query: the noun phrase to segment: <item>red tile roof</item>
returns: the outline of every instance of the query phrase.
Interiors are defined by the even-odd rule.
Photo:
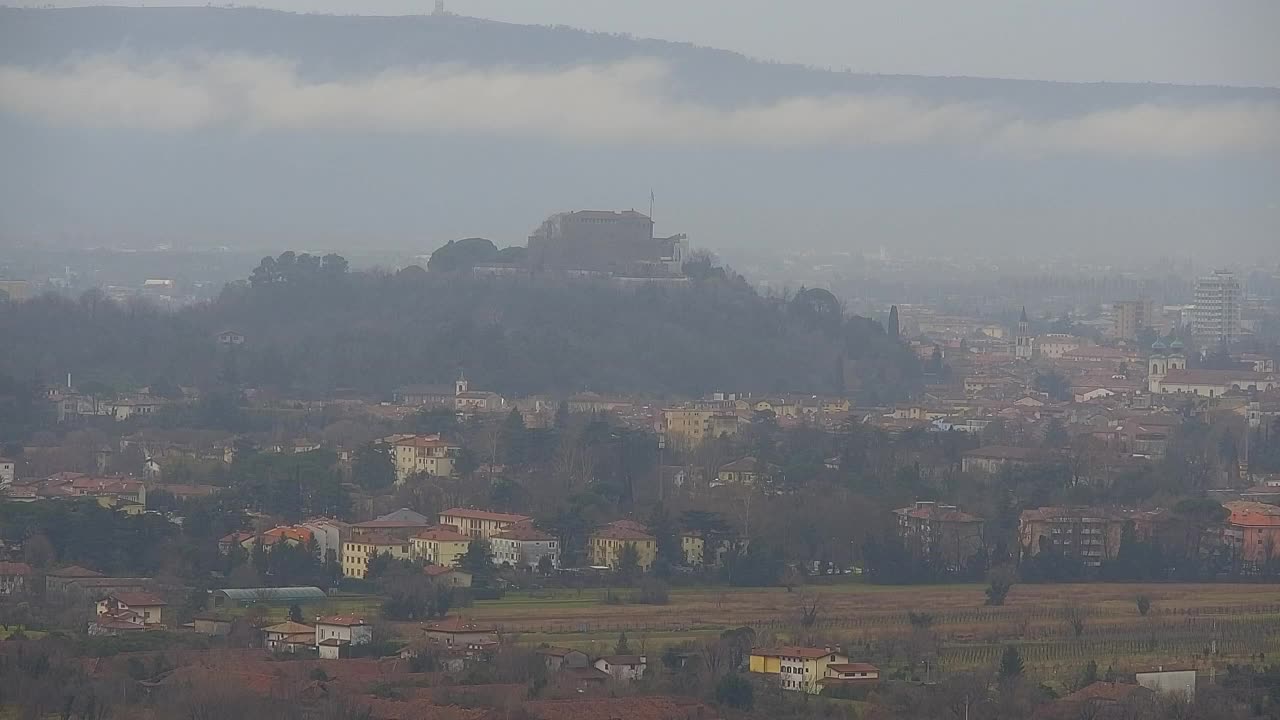
[[[779,646],[771,648],[753,648],[750,654],[759,656],[774,657],[795,657],[807,659],[816,659],[825,657],[835,654],[842,654],[837,649],[793,646]]]
[[[366,621],[362,618],[354,615],[335,615],[333,616],[319,617],[316,621],[317,624],[349,627],[367,625]]]
[[[443,542],[452,542],[469,541],[470,538],[458,532],[450,526],[436,526],[419,532],[415,537],[419,539],[429,540]]]
[[[452,508],[440,513],[440,517],[455,517],[502,522],[519,523],[529,521],[533,518],[522,515],[464,508]]]
[[[79,566],[74,565],[50,571],[46,574],[48,577],[69,578],[101,578],[105,576],[102,573]]]
[[[32,574],[32,570],[31,566],[25,563],[17,562],[0,562],[0,575],[24,576]]]
[[[154,593],[144,592],[119,592],[111,593],[108,598],[113,599],[128,607],[143,607],[166,606],[167,602],[162,598]]]
[[[631,541],[655,541],[655,537],[647,533],[623,527],[611,526],[605,526],[592,533],[591,537],[603,539]]]
[[[437,577],[453,573],[459,573],[470,574],[456,568],[433,564],[428,564],[423,567],[423,573],[429,577]]]
[[[879,669],[875,666],[868,663],[841,663],[837,664],[828,664],[827,668],[833,671],[843,673],[865,672],[872,673],[870,672],[878,673]]]
[[[518,541],[551,541],[556,539],[554,536],[540,530],[529,524],[519,524],[493,537],[502,539]]]

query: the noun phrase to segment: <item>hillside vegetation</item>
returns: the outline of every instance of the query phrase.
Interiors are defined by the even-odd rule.
[[[414,265],[397,273],[351,272],[328,258],[304,269],[255,271],[252,280],[229,285],[217,300],[168,315],[142,302],[121,306],[92,291],[77,299],[53,296],[0,305],[0,333],[19,340],[0,350],[0,370],[14,377],[53,381],[72,371],[79,383],[93,380],[117,387],[145,384],[243,385],[315,397],[340,388],[385,396],[402,383],[448,382],[463,369],[476,387],[511,394],[592,391],[620,393],[698,394],[718,389],[842,393],[844,359],[856,361],[869,401],[906,394],[918,372],[913,355],[889,339],[879,324],[859,317],[843,319],[825,290],[790,299],[762,297],[740,277],[709,267],[688,287],[621,290],[603,283],[478,278],[463,274],[429,273]],[[216,334],[228,328],[246,334],[247,344],[234,350],[218,348]]]

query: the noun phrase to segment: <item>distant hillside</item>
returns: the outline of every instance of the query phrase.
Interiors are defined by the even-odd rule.
[[[557,27],[519,25],[457,16],[342,16],[299,14],[247,8],[149,8],[91,7],[59,9],[0,8],[0,63],[41,64],[94,54],[125,52],[146,58],[190,51],[213,53],[231,52],[285,57],[301,61],[304,72],[313,77],[334,77],[405,65],[456,61],[481,66],[556,66],[614,62],[639,56],[660,58],[674,65],[682,93],[705,102],[742,102],[767,100],[785,96],[834,93],[906,93],[939,101],[1018,102],[1047,114],[1085,111],[1111,105],[1158,101],[1197,102],[1280,99],[1280,90],[1113,83],[1063,83],[1016,80],[838,73],[792,65],[755,61],[737,53],[691,45]]]
[[[907,394],[920,375],[912,352],[888,339],[880,325],[860,317],[841,321],[834,299],[821,293],[821,306],[761,297],[741,279],[713,269],[688,288],[623,290],[596,283],[490,279],[427,272],[413,266],[394,275],[363,272],[296,276],[281,280],[229,286],[217,301],[166,315],[140,306],[120,307],[91,292],[77,301],[48,296],[23,303],[0,304],[0,336],[31,339],[0,348],[0,377],[53,379],[71,372],[80,382],[97,381],[117,388],[157,382],[209,386],[231,383],[319,397],[340,387],[388,397],[399,384],[448,382],[464,369],[475,387],[509,394],[594,392],[696,395],[720,389],[766,392],[842,393],[842,360],[855,360],[863,399],[881,401]],[[216,334],[232,328],[246,335],[246,345],[231,352],[216,346]]]

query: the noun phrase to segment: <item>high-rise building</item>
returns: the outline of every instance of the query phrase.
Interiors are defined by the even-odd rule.
[[[1139,333],[1143,328],[1152,326],[1152,310],[1150,302],[1145,300],[1126,300],[1114,303],[1114,324],[1117,337],[1127,340],[1136,340]]]
[[[1192,332],[1198,342],[1204,345],[1211,346],[1231,343],[1238,337],[1240,329],[1242,289],[1239,281],[1231,271],[1221,270],[1200,278],[1195,285],[1194,307],[1192,314]]]
[[[1017,328],[1017,332],[1015,338],[1015,360],[1028,361],[1033,360],[1034,350],[1034,338],[1030,335],[1029,326],[1029,322],[1025,310],[1023,306]]]

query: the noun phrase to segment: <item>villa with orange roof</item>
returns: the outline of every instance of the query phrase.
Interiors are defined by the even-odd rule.
[[[1233,548],[1236,554],[1245,564],[1261,565],[1271,558],[1280,557],[1280,507],[1266,503],[1253,501],[1234,501],[1223,504],[1230,514],[1225,523],[1224,543]]]

